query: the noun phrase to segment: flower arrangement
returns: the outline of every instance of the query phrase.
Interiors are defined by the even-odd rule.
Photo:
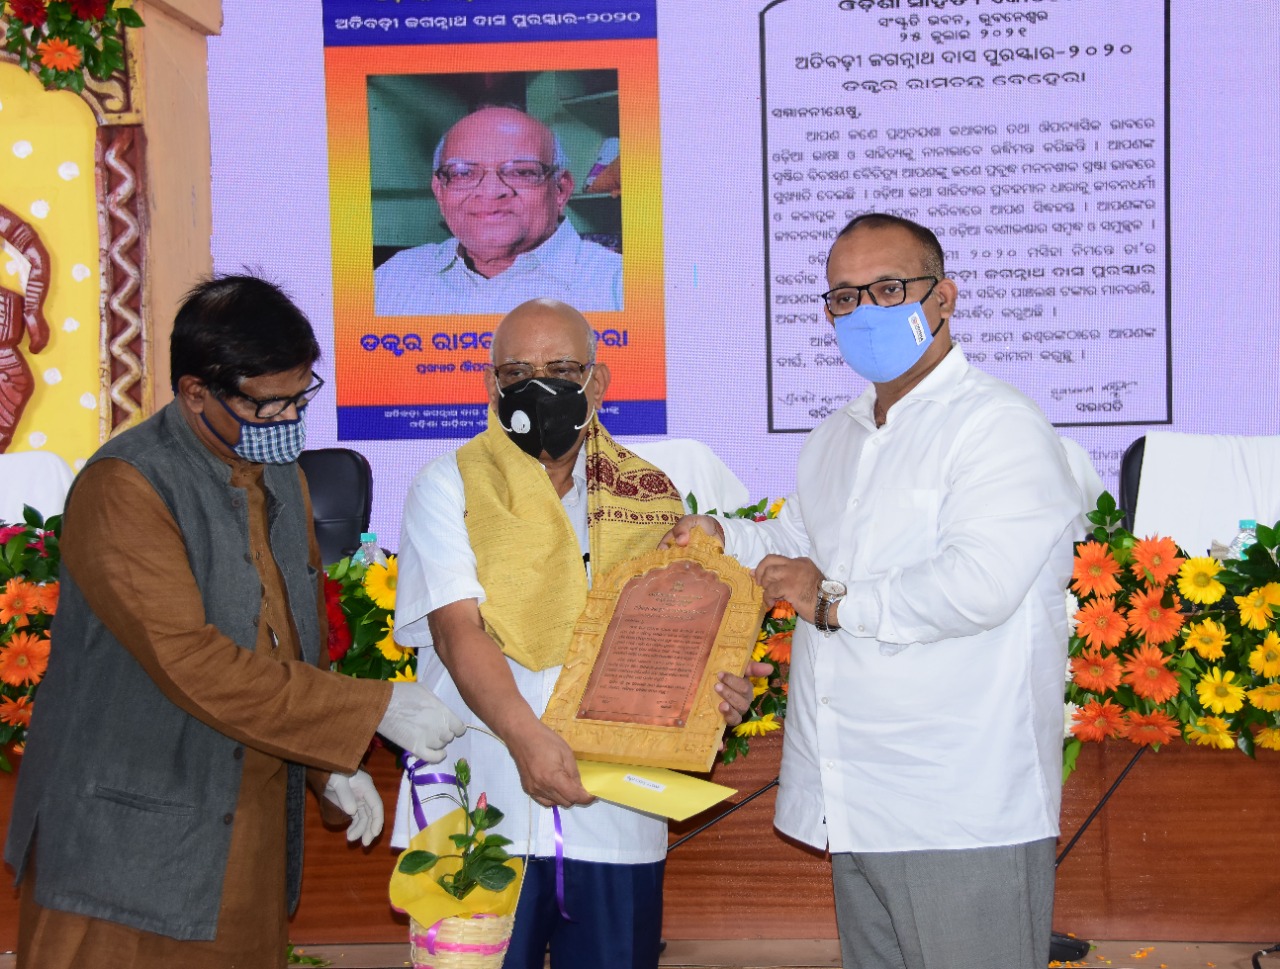
[[[780,601],[766,614],[751,658],[753,662],[768,662],[773,668],[766,676],[751,679],[753,690],[752,702],[742,722],[733,728],[726,736],[720,758],[723,763],[731,763],[740,756],[747,757],[751,738],[764,735],[781,728],[787,705],[787,684],[791,652],[791,644],[796,622],[796,612],[789,602]],[[724,514],[728,518],[748,518],[758,522],[776,518],[786,499],[769,500],[765,498],[756,503]],[[692,495],[688,497],[691,513],[697,514],[697,501]]]
[[[325,602],[329,628],[328,647],[331,669],[350,676],[395,681],[410,681],[416,679],[416,651],[398,647],[393,638],[395,600],[398,569],[396,556],[389,556],[386,565],[355,562],[349,557],[328,566],[325,579]]]
[[[1124,515],[1106,492],[1088,517],[1095,526],[1091,540],[1077,542],[1070,593],[1077,597],[1073,613],[1066,698],[1071,730],[1064,746],[1064,778],[1072,771],[1082,743],[1118,738],[1153,748],[1181,737],[1188,743],[1219,749],[1238,748],[1252,756],[1256,746],[1280,751],[1280,637],[1275,626],[1280,610],[1280,567],[1277,563],[1280,527],[1257,527],[1257,541],[1239,561],[1188,556],[1167,537],[1138,538],[1118,525]]]
[[[24,747],[37,689],[46,671],[50,653],[49,626],[58,604],[59,540],[61,517],[56,515],[46,522],[37,511],[27,505],[22,524],[0,524],[0,747],[20,754]],[[0,751],[0,770],[11,771],[12,765],[4,752]]]
[[[104,80],[125,67],[124,50],[121,34],[124,27],[139,28],[145,24],[136,11],[116,0],[2,0],[0,10],[8,19],[4,34],[4,49],[17,57],[23,69],[34,69],[47,89],[68,89],[78,92],[84,89],[86,71],[95,79]]]

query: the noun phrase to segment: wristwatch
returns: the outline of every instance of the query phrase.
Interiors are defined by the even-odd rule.
[[[839,625],[828,622],[828,616],[832,605],[842,600],[847,594],[847,589],[844,583],[834,580],[825,578],[819,582],[814,621],[815,628],[827,635],[839,629]]]

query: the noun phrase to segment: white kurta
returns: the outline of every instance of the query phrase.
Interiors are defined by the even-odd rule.
[[[485,600],[464,520],[465,496],[454,452],[429,464],[414,480],[407,497],[401,535],[395,637],[398,644],[419,647],[418,678],[469,725],[484,725],[467,706],[432,645],[427,615],[446,604],[468,598]],[[472,796],[486,791],[489,801],[505,812],[501,833],[513,840],[512,854],[524,854],[531,839],[533,856],[554,856],[555,850],[552,810],[539,807],[523,791],[515,764],[502,744],[477,730],[470,730],[448,747],[446,762],[433,770],[444,771],[459,758],[466,758],[473,769]],[[666,820],[601,801],[562,810],[565,857],[581,860],[616,863],[651,863],[666,857]],[[747,490],[711,451],[695,441],[672,441],[626,446],[665,471],[682,495],[696,494],[700,508],[736,509],[747,502]],[[518,689],[537,715],[542,716],[562,667],[532,671],[508,659]],[[579,453],[572,489],[562,500],[584,554],[588,550],[585,449]],[[418,827],[413,822],[407,782],[402,782],[391,843],[402,848]],[[448,812],[454,805],[442,799],[425,805],[428,822]]]
[[[893,406],[883,427],[875,426],[873,387],[811,433],[798,462],[798,489],[774,522],[726,521],[727,551],[749,566],[768,553],[810,557],[826,576],[846,582],[849,596],[837,608],[842,630],[828,637],[801,621],[795,634],[776,826],[790,836],[836,853],[968,848],[1020,843],[1057,835],[1060,796],[1063,678],[1068,636],[1063,601],[1081,499],[1054,431],[1035,404],[1007,385],[969,366],[958,346],[907,397]]]

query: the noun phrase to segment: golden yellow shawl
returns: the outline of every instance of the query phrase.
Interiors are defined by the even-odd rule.
[[[507,655],[532,671],[559,665],[565,658],[575,623],[586,603],[587,579],[574,529],[545,469],[508,438],[491,409],[488,429],[457,450],[457,460],[464,486],[467,530],[477,561],[477,575],[487,597],[479,608],[487,630]],[[685,511],[675,486],[663,472],[617,444],[593,415],[585,441],[590,559],[593,572],[599,577],[619,563],[654,549],[663,535]]]

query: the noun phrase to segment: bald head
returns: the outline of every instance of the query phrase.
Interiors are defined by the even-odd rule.
[[[598,409],[611,380],[608,366],[595,360],[596,337],[588,320],[574,308],[562,302],[549,299],[536,299],[521,304],[505,316],[496,328],[491,346],[491,361],[497,367],[506,364],[524,364],[532,368],[538,377],[552,376],[551,364],[572,361],[589,368],[582,374],[590,408]],[[491,369],[485,374],[491,405],[497,409],[501,393],[495,370]]]
[[[457,240],[460,252],[478,274],[491,278],[508,269],[519,255],[534,250],[554,234],[575,184],[557,141],[547,126],[521,111],[504,107],[486,107],[466,116],[450,128],[436,149],[431,186],[446,224]]]
[[[491,360],[496,364],[508,362],[530,362],[539,364],[559,359],[571,359],[587,364],[594,364],[596,337],[589,321],[575,308],[561,301],[550,299],[534,299],[521,304],[506,315],[495,330],[491,348]]]
[[[459,145],[468,148],[477,143],[521,146],[533,152],[520,157],[542,161],[557,168],[568,167],[562,148],[549,128],[526,113],[514,108],[489,105],[463,117],[447,130],[436,147],[433,158],[433,170],[438,169],[447,159],[471,160],[458,155]]]

